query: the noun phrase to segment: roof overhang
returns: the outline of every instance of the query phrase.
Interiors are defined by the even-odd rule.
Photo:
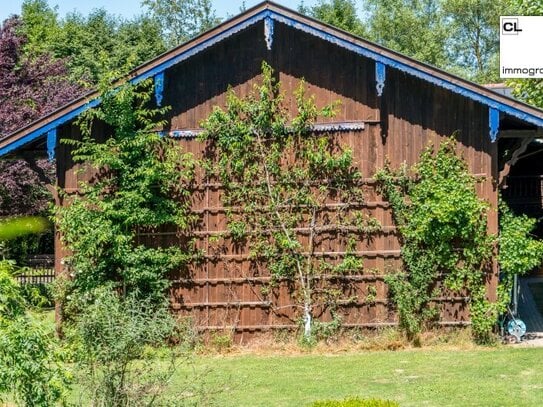
[[[543,111],[436,68],[375,44],[271,2],[264,2],[248,10],[244,13],[219,25],[213,29],[142,65],[131,72],[123,81],[139,82],[148,78],[155,78],[157,102],[161,99],[160,87],[163,82],[163,73],[169,68],[187,59],[249,27],[263,21],[265,38],[268,49],[273,46],[274,23],[280,23],[324,40],[375,61],[377,93],[380,95],[385,84],[387,68],[393,68],[458,94],[487,106],[489,110],[489,134],[492,141],[496,140],[499,130],[500,113],[506,114],[543,129]],[[56,128],[72,120],[86,110],[95,107],[100,103],[99,94],[95,91],[71,102],[61,108],[0,140],[0,156],[7,155],[41,137],[48,137],[47,146],[55,146]]]

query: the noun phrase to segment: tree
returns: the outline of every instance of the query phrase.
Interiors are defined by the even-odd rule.
[[[352,151],[347,147],[335,145],[330,135],[317,136],[311,133],[311,126],[318,117],[333,115],[334,105],[318,109],[312,97],[307,97],[303,82],[294,94],[298,111],[293,118],[289,115],[279,83],[274,83],[272,68],[264,62],[262,66],[263,76],[262,83],[255,86],[251,94],[242,99],[230,91],[224,110],[218,107],[202,125],[205,130],[200,139],[210,142],[209,153],[212,158],[204,166],[209,169],[209,182],[221,182],[225,189],[223,203],[227,213],[228,236],[249,252],[249,256],[259,270],[265,266],[275,281],[285,280],[296,286],[296,295],[303,322],[304,340],[311,340],[320,327],[326,326],[317,316],[328,310],[333,318],[329,326],[340,327],[338,302],[346,300],[337,277],[351,273],[360,273],[363,267],[363,260],[356,250],[356,244],[373,232],[380,230],[380,224],[359,209],[363,198],[358,182],[361,175],[354,165]],[[346,251],[340,259],[330,259],[323,254],[323,243],[332,236],[346,245]]]
[[[54,54],[54,46],[56,39],[61,33],[61,29],[58,16],[56,9],[50,7],[47,0],[24,0],[21,9],[21,18],[22,24],[20,28],[20,33],[27,39],[24,48],[24,54],[27,55],[37,56],[45,54]]]
[[[367,33],[364,24],[358,16],[356,10],[356,5],[354,0],[332,0],[328,2],[324,0],[320,0],[318,5],[311,7],[307,7],[302,4],[298,7],[301,13],[309,15],[326,23],[334,26],[362,37],[366,37]]]
[[[367,21],[370,39],[382,45],[421,61],[439,67],[445,67],[449,65],[449,59],[446,51],[447,29],[441,7],[441,1],[427,0],[392,0],[384,2],[379,0],[366,0]]]
[[[81,88],[67,78],[68,73],[65,61],[53,59],[49,54],[43,54],[35,57],[31,57],[24,54],[24,47],[28,39],[19,33],[22,23],[18,17],[12,17],[4,22],[0,30],[0,137],[23,126],[63,105],[81,93]]]
[[[449,44],[451,64],[461,70],[463,75],[473,80],[484,83],[491,83],[499,80],[498,58],[499,54],[499,15],[508,15],[506,0],[443,0],[444,18],[448,20],[449,34],[447,42]]]
[[[43,184],[52,184],[54,179],[54,168],[52,163],[45,159],[40,159],[35,161],[15,160],[4,160],[0,160],[0,217],[28,215],[42,215],[48,210],[48,206],[51,201],[51,194],[47,189],[43,187]]]
[[[71,77],[89,86],[96,85],[101,75],[109,71],[124,68],[132,68],[158,55],[166,50],[161,29],[156,20],[142,15],[131,19],[125,20],[113,15],[102,9],[96,9],[86,16],[76,12],[68,14],[65,18],[59,19],[55,9],[50,6],[46,0],[24,0],[21,17],[22,21],[21,32],[27,39],[24,49],[25,55],[37,56],[47,54],[66,61]]]
[[[72,254],[68,261],[74,276],[68,289],[83,294],[105,285],[113,285],[125,293],[137,292],[142,296],[162,301],[169,282],[167,276],[192,258],[193,252],[188,246],[185,251],[178,246],[152,247],[138,243],[137,234],[163,227],[176,228],[181,234],[190,227],[191,221],[188,186],[192,180],[194,163],[191,155],[182,152],[174,140],[161,136],[157,133],[163,123],[160,118],[168,108],[155,109],[149,107],[152,93],[152,81],[145,81],[137,85],[127,83],[116,89],[109,89],[109,81],[106,77],[101,85],[102,94],[100,106],[85,113],[80,122],[83,140],[64,139],[60,141],[71,147],[74,161],[81,163],[90,174],[94,174],[92,180],[79,186],[81,194],[66,195],[69,205],[56,208],[56,222],[64,243]],[[92,126],[99,120],[110,129],[102,136],[106,141],[102,144],[91,137]],[[113,72],[108,79],[118,76]]]
[[[142,0],[141,4],[148,9],[149,16],[158,22],[159,26],[162,27],[163,37],[169,47],[174,47],[203,32],[211,28],[220,22],[213,9],[211,0]]]
[[[25,48],[29,41],[22,31],[23,23],[18,17],[12,17],[4,22],[0,30],[0,138],[63,105],[81,92],[81,88],[69,80],[66,64],[61,60],[54,60],[49,54],[33,55],[25,55]],[[0,216],[43,215],[52,199],[51,191],[46,188],[46,184],[51,184],[54,178],[54,165],[45,159],[0,159]],[[29,253],[35,252],[40,246],[52,251],[50,235],[30,235],[2,244],[2,253],[23,262]]]
[[[98,9],[86,16],[76,13],[68,14],[61,24],[60,33],[52,45],[56,57],[67,58],[72,77],[85,79],[89,85],[96,85],[101,77],[111,71],[128,70],[156,56],[165,51],[165,45],[161,35],[161,31],[156,21],[144,16],[137,17],[131,20],[122,20],[108,13],[103,9]]]
[[[299,6],[300,11],[337,27],[367,38],[389,48],[419,60],[479,82],[490,82],[498,79],[498,27],[497,22],[499,15],[507,11],[506,0],[392,0],[388,1],[372,0],[361,0],[362,17],[358,17],[356,5],[353,0],[321,0],[317,6],[311,7]]]

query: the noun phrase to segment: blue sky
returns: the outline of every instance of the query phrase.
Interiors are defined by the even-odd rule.
[[[141,0],[47,0],[51,6],[57,6],[59,15],[63,16],[67,13],[76,10],[85,15],[95,8],[103,8],[111,13],[123,16],[129,18],[141,13],[142,9],[140,5]],[[243,2],[242,0],[212,0],[218,15],[223,18],[230,14],[231,15],[238,14],[239,9]],[[19,14],[23,0],[0,0],[0,22],[12,14]],[[275,0],[275,2],[296,10],[302,0]],[[245,0],[246,7],[250,7],[261,2],[261,0]],[[305,6],[310,6],[318,3],[318,0],[304,0]]]

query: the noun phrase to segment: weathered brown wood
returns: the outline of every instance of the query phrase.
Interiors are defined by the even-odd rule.
[[[265,60],[274,68],[286,95],[291,95],[304,77],[309,94],[313,94],[320,106],[339,100],[343,102],[333,122],[365,122],[364,130],[329,133],[329,137],[352,150],[355,164],[362,174],[359,185],[366,199],[356,208],[379,220],[384,231],[361,237],[354,252],[364,257],[364,269],[357,274],[345,276],[323,276],[315,282],[320,285],[324,279],[338,279],[343,295],[354,300],[339,306],[343,326],[373,328],[397,325],[397,317],[388,299],[388,288],[384,280],[386,275],[401,269],[401,247],[396,232],[390,207],[376,189],[374,175],[388,160],[393,168],[416,163],[421,152],[430,143],[437,145],[455,132],[458,142],[458,150],[465,158],[472,173],[481,178],[478,194],[490,203],[489,232],[497,233],[497,144],[488,140],[488,108],[461,96],[388,67],[384,95],[378,98],[375,88],[375,62],[276,22],[273,48],[268,52],[264,42],[261,24],[251,27],[177,65],[166,72],[164,103],[172,106],[166,131],[197,129],[215,106],[224,106],[228,87],[242,96],[248,94],[259,79],[261,62]],[[294,287],[281,280],[272,286],[269,271],[249,257],[248,247],[235,244],[227,232],[225,210],[222,200],[224,191],[220,183],[204,180],[199,172],[191,203],[199,221],[190,234],[205,254],[201,262],[190,264],[185,274],[173,276],[170,292],[173,309],[181,315],[190,316],[199,330],[225,330],[233,333],[239,341],[247,340],[253,333],[273,329],[297,329],[299,312],[293,293]],[[439,304],[442,325],[468,325],[469,321],[465,297],[461,294],[447,294],[433,300]],[[60,146],[57,153],[59,185],[69,193],[76,193],[78,182],[89,178],[75,176],[78,166],[74,164],[66,147]],[[322,255],[339,262],[346,253],[346,240],[337,235],[341,228],[330,222],[328,234],[316,249]],[[177,230],[140,231],[137,243],[164,246],[179,243],[182,237]],[[201,159],[205,145],[193,138],[178,140],[185,150]],[[489,272],[488,293],[492,299],[498,282],[495,263]],[[60,129],[64,137],[81,137],[75,126],[66,125]],[[57,238],[57,274],[62,271],[62,251]],[[328,202],[325,209],[332,213],[342,202]],[[295,113],[295,101],[287,96],[286,102],[291,113]],[[322,320],[331,320],[330,311],[322,309]],[[301,236],[308,231],[306,224],[296,231]]]

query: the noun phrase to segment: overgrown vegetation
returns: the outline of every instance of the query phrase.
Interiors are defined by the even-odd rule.
[[[73,149],[73,157],[92,178],[89,182],[81,182],[79,195],[60,193],[71,204],[56,208],[56,221],[64,243],[72,254],[67,261],[72,277],[69,290],[81,295],[101,286],[112,284],[124,293],[137,292],[142,296],[161,302],[168,284],[167,275],[194,257],[192,247],[150,247],[138,242],[138,234],[169,227],[183,234],[192,222],[188,199],[188,187],[193,178],[194,162],[191,154],[184,153],[174,140],[161,136],[158,132],[162,123],[159,118],[166,112],[166,108],[150,108],[151,83],[148,81],[138,85],[126,84],[114,90],[104,86],[101,106],[89,111],[80,120],[82,140],[61,140]],[[100,122],[105,124],[104,134],[99,135],[106,141],[99,142],[93,129]]]
[[[75,362],[84,397],[98,406],[196,405],[208,397],[209,391],[201,386],[200,379],[191,374],[186,385],[166,392],[172,376],[186,359],[181,352],[184,334],[169,311],[168,302],[169,272],[178,272],[188,261],[197,260],[198,254],[190,242],[185,246],[160,246],[154,242],[146,245],[144,236],[161,231],[174,231],[177,236],[187,233],[194,219],[190,207],[189,190],[194,174],[195,162],[191,154],[184,153],[175,141],[160,134],[163,123],[160,119],[168,109],[152,107],[152,82],[146,81],[137,85],[128,84],[112,89],[106,81],[103,86],[100,106],[83,115],[79,121],[82,135],[81,139],[60,140],[71,148],[73,160],[79,163],[88,180],[80,183],[77,195],[60,191],[62,199],[70,204],[56,208],[55,219],[65,245],[72,252],[65,264],[70,276],[59,279],[60,298],[65,319],[63,328]],[[118,76],[112,73],[110,80]]]
[[[510,302],[510,299],[514,276],[525,274],[541,264],[543,260],[543,241],[530,234],[535,228],[538,220],[524,215],[515,215],[503,200],[500,200],[499,207],[499,245],[498,260],[500,268],[500,284],[498,287],[498,306],[501,313],[505,312]]]
[[[264,62],[262,83],[255,86],[251,94],[242,98],[229,91],[225,109],[217,107],[202,125],[205,130],[200,139],[211,142],[208,151],[212,158],[204,162],[211,180],[218,179],[226,189],[223,202],[227,210],[227,224],[230,237],[242,247],[247,247],[250,258],[256,266],[265,266],[276,281],[287,280],[296,286],[295,296],[302,311],[304,338],[309,341],[315,331],[315,327],[326,328],[315,319],[316,311],[329,310],[337,326],[340,321],[336,311],[338,299],[344,300],[342,291],[331,282],[330,276],[362,272],[362,258],[357,253],[355,244],[381,228],[379,223],[360,210],[364,198],[357,182],[362,175],[354,165],[352,150],[343,146],[335,145],[329,135],[315,136],[311,129],[316,118],[333,116],[334,105],[318,109],[313,98],[306,96],[303,81],[294,95],[298,112],[293,117],[289,116],[279,84],[275,82],[272,69]],[[345,243],[346,250],[339,259],[332,259],[324,253],[321,243],[330,237]]]
[[[26,310],[26,304],[21,294],[20,287],[12,277],[13,265],[6,261],[0,261],[0,402],[6,401],[5,396],[10,395],[19,405],[32,406],[53,406],[60,402],[65,401],[70,380],[68,372],[62,361],[60,349],[57,342],[52,334]]]
[[[198,381],[178,383],[172,388],[172,377],[180,365],[186,363],[189,356],[184,352],[182,336],[175,319],[169,311],[167,303],[157,304],[150,300],[139,298],[134,292],[122,298],[107,286],[94,292],[94,298],[89,304],[84,300],[70,339],[75,346],[78,382],[82,385],[84,399],[92,400],[94,406],[107,406],[196,405],[206,397],[205,392],[200,391]]]
[[[443,141],[435,153],[431,145],[422,154],[418,163],[409,171],[404,167],[396,171],[387,166],[376,174],[382,193],[392,206],[394,219],[401,237],[404,271],[391,275],[387,280],[399,313],[400,323],[410,338],[414,338],[428,321],[438,318],[440,310],[432,298],[456,295],[470,295],[469,305],[473,333],[478,341],[488,341],[497,318],[498,308],[486,299],[485,285],[495,237],[488,235],[486,221],[489,205],[478,197],[475,188],[478,181],[469,171],[465,162],[455,151],[456,142],[453,138]]]

